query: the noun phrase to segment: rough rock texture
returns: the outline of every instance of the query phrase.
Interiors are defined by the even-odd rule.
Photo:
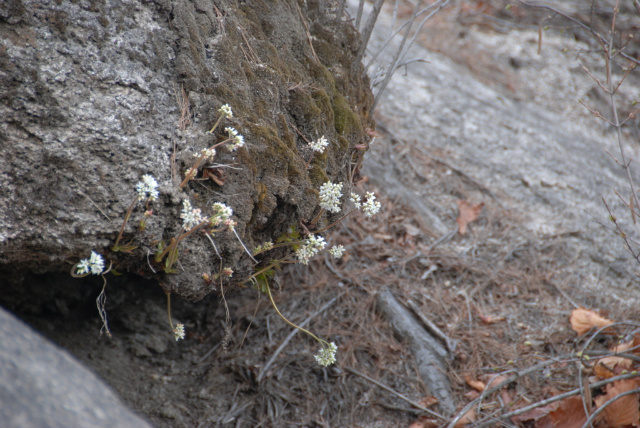
[[[603,81],[603,59],[597,54],[596,47],[585,42],[586,32],[573,39],[548,31],[539,46],[538,30],[529,26],[507,32],[474,30],[459,33],[458,39],[450,37],[450,25],[444,18],[425,33],[407,57],[427,60],[428,64],[411,65],[405,73],[396,73],[382,98],[377,118],[381,129],[390,130],[394,138],[412,143],[415,148],[447,168],[449,174],[463,177],[471,190],[464,191],[415,166],[409,156],[394,154],[390,148],[374,144],[362,170],[381,188],[402,189],[398,194],[422,216],[437,238],[445,234],[447,228],[455,228],[456,200],[467,198],[503,209],[519,216],[523,226],[518,232],[532,241],[560,238],[567,246],[567,254],[560,264],[577,296],[605,292],[626,304],[638,304],[637,263],[616,234],[606,228],[611,224],[601,197],[605,198],[627,233],[637,241],[638,230],[615,191],[629,198],[629,184],[623,170],[607,152],[620,159],[614,128],[593,117],[577,100],[583,100],[606,117],[611,117],[609,102],[596,83],[580,67],[578,60]],[[622,131],[623,143],[637,183],[639,175],[638,119],[628,121]],[[620,117],[624,118],[640,95],[640,75],[636,72],[628,75],[617,96]],[[389,30],[390,15],[382,14],[370,44],[372,53],[382,45]],[[450,246],[462,254],[475,254],[475,243],[454,243]],[[628,14],[623,18],[640,24],[638,14]],[[625,72],[614,66],[614,79],[620,79]],[[514,245],[522,237],[509,235]]]
[[[0,308],[0,339],[3,343],[0,354],[0,416],[4,427],[36,427],[40,428],[70,426],[93,428],[121,426],[150,427],[144,420],[122,405],[112,390],[108,387],[94,374],[77,362],[66,352],[54,346],[6,311]]]
[[[153,263],[159,242],[167,243],[180,232],[182,201],[188,198],[193,206],[210,215],[212,202],[224,202],[233,208],[237,233],[248,249],[286,233],[290,226],[312,219],[319,211],[317,190],[324,181],[346,181],[349,162],[358,160],[362,152],[354,147],[367,141],[371,93],[360,64],[352,61],[360,40],[352,25],[336,19],[326,7],[290,0],[248,3],[219,0],[137,2],[124,0],[92,1],[9,1],[0,5],[0,233],[0,273],[18,285],[23,271],[45,273],[66,271],[95,249],[119,270],[157,279],[166,290],[196,301],[216,288],[202,279],[202,273],[215,274],[224,266],[235,269],[233,280],[240,283],[256,270],[235,235],[227,230],[214,237],[220,260],[210,241],[198,233],[180,242],[177,274],[163,274],[163,263]],[[178,190],[183,175],[195,160],[192,154],[223,140],[223,127],[234,126],[245,138],[247,145],[232,154],[220,149],[215,160],[218,183],[211,179],[195,181]],[[160,198],[148,207],[154,209],[145,231],[135,231],[145,208],[138,203],[126,227],[123,241],[137,247],[131,254],[110,251],[143,174],[153,174],[160,184]],[[325,135],[331,143],[325,154],[315,156],[307,169],[311,153],[306,143]],[[234,118],[223,121],[214,134],[206,134],[217,119],[219,106],[227,103],[234,109]]]

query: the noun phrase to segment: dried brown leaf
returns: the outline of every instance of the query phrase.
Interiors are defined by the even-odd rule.
[[[465,375],[465,380],[469,386],[476,390],[480,392],[484,391],[485,387],[486,387],[485,383],[478,380],[473,379],[470,375]]]
[[[475,421],[476,419],[476,406],[474,406],[461,417],[454,427],[456,428],[460,428],[465,425],[469,424]]]
[[[436,397],[432,396],[426,396],[417,403],[426,408],[434,405],[438,403],[438,399]]]
[[[409,427],[410,428],[436,428],[440,426],[441,425],[438,420],[424,416],[420,416],[419,418],[412,423]]]
[[[519,415],[514,416],[510,419],[515,423],[522,422],[536,422],[540,419],[547,416],[550,412],[556,409],[556,402],[548,405],[532,409],[526,412]],[[541,428],[537,424],[536,427]]]
[[[640,423],[640,412],[638,394],[631,394],[622,397],[609,404],[602,412],[603,418],[609,428],[615,428],[629,426],[638,426]],[[631,391],[636,388],[636,381],[633,379],[625,379],[607,385],[606,393],[594,399],[597,408],[599,408],[611,399],[625,392]]]
[[[563,399],[559,402],[557,408],[553,410],[546,416],[537,420],[535,426],[537,428],[581,428],[586,421],[588,417],[585,412],[583,402],[581,396],[574,396]]]
[[[577,332],[579,335],[583,335],[593,328],[602,328],[610,325],[614,322],[601,316],[594,311],[581,308],[573,310],[570,317],[570,322],[573,330]]]
[[[478,315],[482,323],[487,324],[492,324],[504,321],[507,319],[503,316],[499,317],[496,317],[479,314]]]
[[[458,231],[461,235],[465,235],[467,231],[468,224],[474,221],[478,218],[484,203],[481,203],[473,205],[464,200],[458,200],[459,214],[456,222],[458,225]]]
[[[598,360],[594,368],[595,375],[602,379],[607,379],[614,376],[620,375],[622,371],[630,368],[632,364],[632,360],[626,358],[615,356],[608,356],[610,357],[605,357]]]

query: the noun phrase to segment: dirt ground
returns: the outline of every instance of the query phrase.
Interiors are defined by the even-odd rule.
[[[375,191],[383,206],[380,214],[369,220],[355,212],[327,235],[328,243],[344,245],[347,253],[340,261],[318,256],[307,266],[291,265],[278,274],[275,299],[280,310],[296,325],[308,321],[308,330],[338,345],[337,364],[325,369],[317,365],[312,357],[319,350],[315,342],[298,332],[282,350],[277,350],[293,330],[276,315],[265,296],[250,287],[192,303],[175,299],[171,302],[173,321],[185,323],[187,339],[175,343],[167,319],[167,299],[159,286],[130,276],[108,277],[107,308],[112,339],[99,334],[101,323],[95,311],[95,298],[103,285],[100,278],[69,279],[33,277],[34,281],[66,281],[77,293],[73,300],[52,298],[45,310],[49,317],[18,314],[97,373],[121,395],[125,403],[159,427],[375,427],[408,426],[421,414],[407,402],[360,375],[365,374],[417,403],[429,395],[404,338],[396,337],[376,306],[376,293],[386,286],[403,302],[410,300],[456,344],[447,372],[459,409],[473,398],[468,380],[503,372],[520,372],[550,359],[562,360],[583,346],[569,326],[568,317],[574,307],[598,308],[615,320],[638,319],[638,310],[621,305],[614,296],[583,289],[570,278],[576,260],[568,244],[570,233],[541,238],[523,226],[522,212],[504,208],[491,190],[470,178],[474,171],[458,171],[447,162],[447,153],[395,138],[393,129],[381,128],[368,156],[373,160],[394,158],[408,170],[415,185],[438,189],[430,197],[443,203],[440,220],[449,228],[456,229],[456,199],[486,202],[478,219],[471,224],[469,233],[444,239],[400,197],[372,184],[375,180],[365,176],[356,189],[360,193]],[[535,369],[511,387],[517,403],[532,403],[577,386],[572,364]],[[452,20],[464,31],[494,32],[490,16],[458,9],[453,12],[474,20]],[[481,416],[502,409],[498,398],[477,411]],[[393,123],[392,117],[378,116],[380,123]],[[483,18],[488,25],[475,26]]]

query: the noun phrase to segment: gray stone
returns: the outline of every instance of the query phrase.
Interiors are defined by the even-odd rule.
[[[152,426],[121,403],[114,392],[100,379],[78,362],[65,351],[50,343],[12,315],[0,307],[0,341],[3,345],[0,349],[0,419],[5,428],[45,428],[78,427],[90,428],[135,427],[143,428]]]

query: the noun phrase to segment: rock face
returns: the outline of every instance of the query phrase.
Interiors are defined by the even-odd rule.
[[[215,283],[202,280],[202,274],[216,275],[224,266],[234,269],[233,281],[242,282],[258,269],[239,241],[249,249],[285,234],[291,228],[318,215],[318,189],[324,181],[347,181],[349,167],[363,154],[356,146],[367,142],[372,97],[360,64],[353,61],[360,42],[357,32],[331,10],[310,1],[305,5],[293,0],[268,2],[196,1],[28,1],[14,0],[0,4],[0,216],[0,271],[4,278],[20,284],[21,272],[49,273],[67,271],[93,249],[120,271],[157,279],[164,289],[194,301],[215,290]],[[211,203],[222,202],[233,208],[237,235],[228,230],[215,234],[213,243],[199,232],[181,241],[174,274],[163,273],[164,261],[154,262],[154,254],[180,233],[182,204],[185,199],[207,216],[212,214]],[[246,145],[233,153],[220,148],[205,176],[201,170],[195,180],[179,188],[185,172],[195,163],[193,155],[225,139],[224,127],[233,127],[245,137]],[[129,253],[111,250],[143,174],[152,174],[159,183],[160,197],[146,208],[142,202],[135,205],[121,242],[136,247]],[[324,135],[331,142],[326,152],[313,156],[307,143]],[[222,104],[229,104],[235,113],[209,134]],[[143,231],[136,230],[146,209],[154,209]]]
[[[576,295],[582,298],[588,294],[613,296],[620,302],[636,305],[640,298],[637,288],[637,264],[618,235],[612,232],[603,196],[627,234],[638,240],[638,230],[625,205],[615,193],[629,196],[629,183],[623,170],[613,159],[621,157],[614,129],[597,120],[580,104],[579,99],[611,118],[611,110],[600,89],[569,52],[595,52],[590,55],[581,55],[579,63],[599,73],[604,62],[597,50],[577,37],[569,38],[552,33],[545,35],[543,49],[539,50],[537,29],[510,30],[507,35],[496,31],[469,31],[454,39],[447,37],[438,44],[438,35],[454,33],[446,22],[438,22],[439,27],[427,30],[408,57],[425,59],[430,63],[411,66],[406,73],[397,73],[382,97],[378,114],[378,128],[391,130],[394,138],[409,142],[413,149],[430,157],[436,165],[444,159],[449,174],[462,176],[470,186],[466,189],[451,185],[451,180],[434,178],[432,171],[422,169],[406,154],[397,155],[388,148],[373,144],[362,170],[380,187],[390,189],[418,212],[438,238],[455,226],[451,213],[457,199],[480,201],[518,215],[519,228],[505,233],[505,241],[515,245],[522,239],[539,242],[558,238],[566,247],[567,258],[557,256],[563,274],[567,275]],[[631,119],[620,132],[636,183],[639,176],[638,124]],[[624,118],[640,92],[640,75],[633,73],[627,76],[617,95],[620,117]],[[382,13],[370,43],[373,52],[384,44],[391,17]],[[637,13],[629,13],[620,19],[638,23]],[[463,255],[472,247],[451,245]],[[614,74],[617,83],[624,73],[619,71]]]
[[[66,426],[89,427],[93,428],[123,426],[146,428],[149,424],[122,405],[114,393],[96,376],[66,353],[48,342],[10,314],[0,308],[0,338],[3,344],[0,353],[0,416],[4,427],[37,427],[41,428]]]

